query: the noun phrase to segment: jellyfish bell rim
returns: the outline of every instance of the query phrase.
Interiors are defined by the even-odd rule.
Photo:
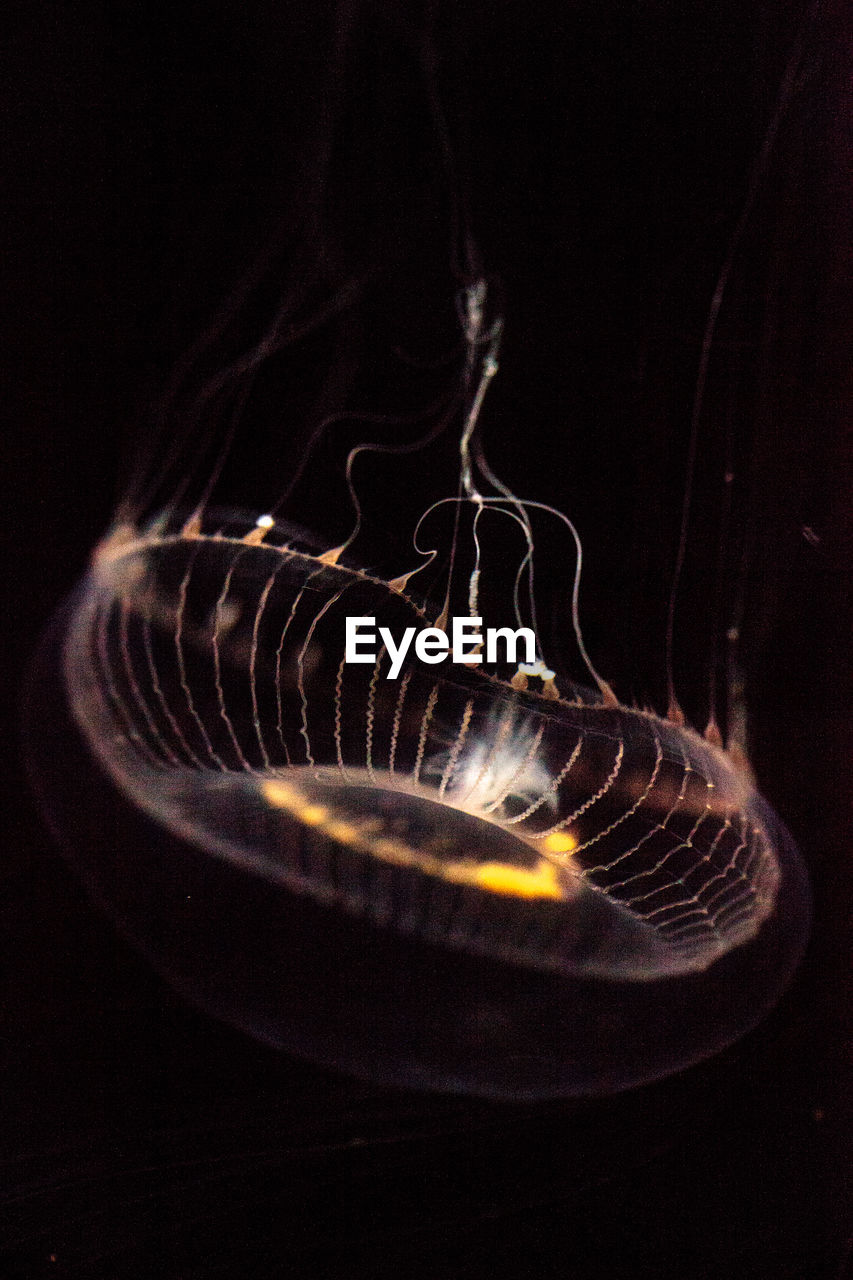
[[[753,1028],[775,1004],[793,974],[807,940],[810,901],[807,879],[793,842],[769,804],[757,797],[783,853],[777,908],[752,941],[720,957],[702,971],[636,984],[521,969],[507,960],[449,951],[434,941],[395,934],[297,893],[182,840],[129,802],[92,754],[73,716],[56,659],[79,588],[57,614],[41,643],[29,682],[26,710],[29,769],[44,810],[65,854],[96,901],[121,932],[190,1003],[270,1045],[323,1066],[387,1085],[519,1101],[606,1095],[653,1081],[707,1058]],[[53,722],[68,750],[46,749],[38,727]],[[229,954],[222,955],[222,920],[229,920]],[[77,784],[66,765],[70,754],[76,760]]]

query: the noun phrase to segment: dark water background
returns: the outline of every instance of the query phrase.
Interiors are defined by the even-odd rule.
[[[851,14],[846,4],[649,5],[381,6],[342,10],[356,21],[323,219],[337,263],[379,262],[394,281],[383,322],[413,344],[442,341],[448,304],[441,259],[447,203],[412,52],[432,21],[453,150],[485,266],[501,277],[508,319],[504,355],[484,426],[493,464],[519,491],[570,509],[586,541],[585,621],[588,646],[623,697],[662,702],[662,627],[677,535],[692,394],[709,303],[793,50],[800,50],[791,98],[738,253],[719,325],[706,403],[675,673],[691,718],[703,718],[725,442],[731,438],[738,477],[721,615],[726,623],[743,583],[746,666],[758,778],[799,841],[814,876],[814,941],[794,987],[764,1025],[718,1058],[671,1080],[603,1102],[532,1107],[392,1093],[293,1063],[184,1007],[90,908],[34,811],[14,748],[10,754],[0,931],[3,953],[0,1253],[8,1276],[174,1277],[255,1276],[575,1277],[585,1280],[847,1277],[851,1267],[850,666],[851,451],[843,430],[850,411]],[[10,565],[6,572],[10,726],[27,654],[109,519],[121,468],[154,389],[277,226],[290,226],[314,174],[333,19],[324,4],[299,17],[288,4],[236,6],[222,15],[183,1],[158,18],[131,5],[32,6],[17,16],[6,128],[9,247],[4,285]],[[417,504],[417,470],[368,477],[375,527],[397,528]],[[343,446],[332,444],[298,514],[306,523],[337,506]],[[566,586],[553,574],[547,623],[559,648]],[[276,440],[260,433],[254,466],[268,471]],[[367,376],[378,401],[387,391],[381,367]]]

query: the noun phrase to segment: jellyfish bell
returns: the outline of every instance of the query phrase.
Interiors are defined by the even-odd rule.
[[[542,661],[518,663],[514,676],[472,661],[435,666],[409,651],[395,679],[386,645],[366,663],[346,661],[347,618],[369,618],[390,634],[447,626],[446,608],[418,597],[415,575],[389,580],[361,568],[339,549],[323,552],[267,514],[225,518],[207,511],[114,528],[95,551],[88,574],[45,643],[31,706],[32,726],[53,725],[37,752],[38,784],[47,809],[98,899],[169,980],[199,1005],[288,1051],[383,1082],[509,1097],[575,1096],[609,1092],[664,1075],[714,1052],[756,1023],[786,985],[803,945],[808,896],[801,864],[789,836],[737,760],[684,725],[618,703],[606,684],[596,691],[559,679]]]

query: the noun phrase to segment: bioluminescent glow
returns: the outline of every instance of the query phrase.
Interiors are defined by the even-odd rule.
[[[689,513],[690,471],[667,627],[659,648],[670,704],[659,713],[637,705],[598,669],[582,629],[583,549],[573,518],[542,499],[518,496],[490,464],[482,418],[497,370],[505,323],[471,254],[459,289],[449,392],[399,418],[319,402],[300,455],[269,481],[286,428],[268,420],[255,435],[242,416],[263,371],[361,302],[357,273],[309,307],[287,299],[258,339],[209,376],[182,421],[141,465],[44,650],[31,711],[42,797],[95,894],[126,932],[191,999],[263,1039],[320,1062],[393,1083],[519,1097],[604,1093],[663,1075],[716,1051],[754,1024],[781,993],[802,951],[809,895],[794,843],[753,782],[746,756],[743,699],[733,677],[721,730],[713,699],[705,734],[684,723],[672,675],[673,624]],[[428,494],[405,527],[366,516],[376,469],[422,458],[418,482]],[[347,428],[365,433],[346,448],[334,498],[323,499],[321,442]],[[543,537],[549,576],[565,586],[562,654],[542,621]],[[241,447],[252,463],[229,493],[223,479]],[[290,495],[308,476],[318,484],[294,515]],[[719,300],[704,338],[699,403]],[[300,400],[299,358],[288,385]],[[518,422],[536,450],[535,423]]]

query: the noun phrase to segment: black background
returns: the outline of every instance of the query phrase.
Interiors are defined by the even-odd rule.
[[[817,897],[813,944],[794,986],[767,1023],[713,1062],[616,1100],[532,1107],[393,1093],[294,1064],[185,1008],[90,908],[40,822],[13,752],[2,882],[2,1252],[8,1276],[310,1276],[833,1277],[848,1276],[851,1243],[849,706],[850,398],[850,13],[847,5],[664,3],[341,7],[355,34],[340,62],[346,93],[330,110],[335,146],[323,188],[322,224],[338,278],[366,262],[392,285],[386,319],[414,343],[441,338],[450,272],[438,269],[447,200],[415,53],[434,49],[459,179],[485,268],[501,278],[508,329],[485,430],[492,461],[519,491],[569,508],[585,534],[587,643],[623,697],[661,703],[663,614],[675,550],[693,390],[710,300],[792,57],[797,72],[725,296],[709,381],[675,671],[691,718],[703,719],[724,444],[730,430],[738,473],[727,581],[746,584],[745,653],[757,775],[808,857]],[[10,561],[6,581],[10,716],[35,639],[109,520],[121,467],[171,367],[272,236],[286,246],[318,172],[334,23],[329,7],[254,4],[215,14],[202,4],[176,3],[159,19],[136,5],[31,6],[18,17],[6,120],[9,248],[4,286]],[[389,526],[401,519],[403,484],[375,482]],[[258,435],[259,475],[274,458],[269,435]],[[736,601],[736,586],[718,604],[723,627]],[[559,585],[548,616],[559,639]],[[309,488],[300,518],[321,502]]]

